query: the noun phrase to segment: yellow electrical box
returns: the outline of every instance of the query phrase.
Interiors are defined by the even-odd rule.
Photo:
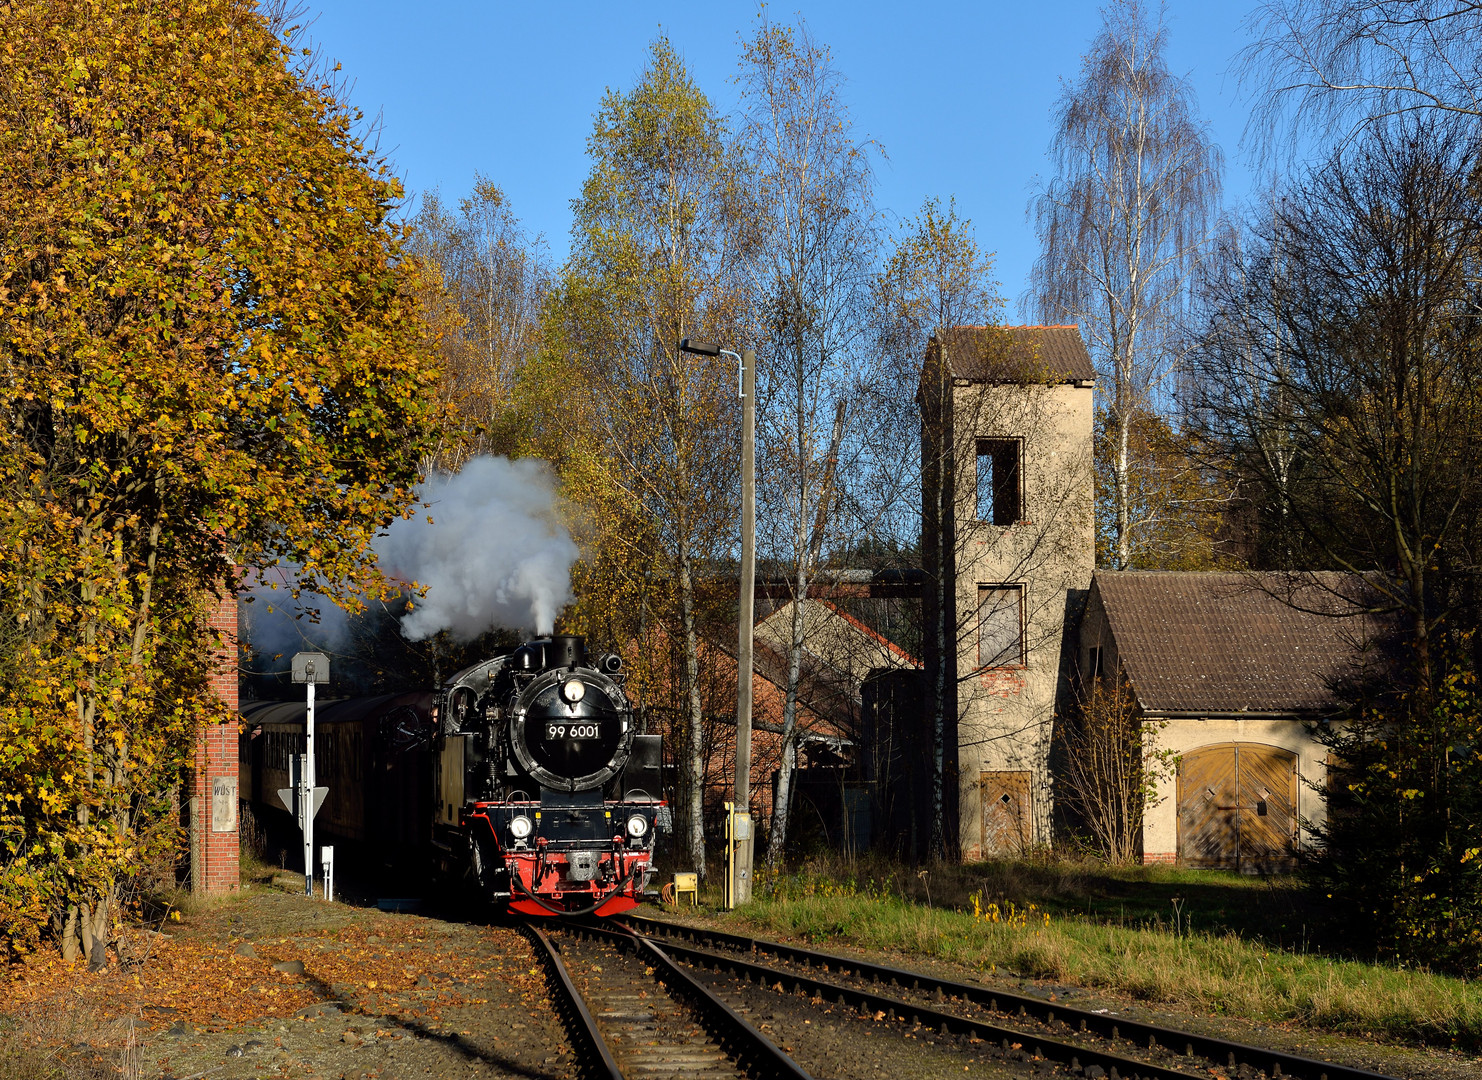
[[[675,897],[675,904],[679,903],[684,895],[688,893],[692,907],[698,904],[698,874],[693,872],[675,873],[673,885]]]

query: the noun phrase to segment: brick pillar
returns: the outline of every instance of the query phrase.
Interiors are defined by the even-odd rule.
[[[196,748],[193,787],[190,804],[191,884],[197,894],[217,894],[237,889],[239,885],[238,785],[239,781],[237,708],[238,704],[238,607],[235,592],[228,591],[210,611],[209,626],[220,635],[220,644],[211,657],[211,687],[227,707],[230,718],[225,723],[208,726],[201,731]]]

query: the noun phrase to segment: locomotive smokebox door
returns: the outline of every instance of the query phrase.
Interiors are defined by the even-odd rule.
[[[326,685],[329,681],[329,660],[325,654],[301,652],[294,655],[292,659],[292,682],[296,684],[313,683]]]

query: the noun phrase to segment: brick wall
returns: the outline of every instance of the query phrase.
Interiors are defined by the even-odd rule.
[[[196,893],[213,894],[234,890],[239,886],[238,773],[238,725],[234,719],[238,705],[237,598],[230,592],[221,598],[211,612],[208,625],[220,634],[221,642],[212,659],[211,686],[228,708],[231,720],[204,728],[197,743],[190,807],[191,883]]]

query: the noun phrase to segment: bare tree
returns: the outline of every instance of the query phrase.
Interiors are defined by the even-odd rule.
[[[759,547],[787,575],[794,601],[786,646],[787,665],[781,753],[767,853],[768,864],[777,864],[786,842],[797,751],[800,676],[807,632],[803,605],[829,539],[837,539],[840,517],[833,510],[847,428],[858,414],[854,396],[857,362],[866,349],[872,260],[876,243],[869,144],[855,141],[839,74],[831,65],[829,50],[809,35],[806,25],[784,26],[764,21],[742,53],[743,126],[739,135],[757,197],[759,236],[754,269],[760,356],[758,394],[759,491],[762,507]]]
[[[1192,87],[1169,71],[1164,53],[1167,37],[1161,11],[1154,20],[1140,0],[1117,0],[1104,10],[1104,25],[1083,60],[1079,80],[1066,86],[1057,106],[1057,130],[1049,153],[1060,174],[1031,200],[1030,209],[1043,250],[1033,270],[1026,304],[1043,322],[1078,322],[1106,388],[1101,407],[1110,459],[1112,560],[1116,569],[1132,566],[1138,543],[1132,495],[1135,484],[1131,437],[1138,412],[1157,408],[1179,354],[1178,316],[1186,304],[1190,274],[1209,242],[1221,192],[1222,155],[1198,117]]]
[[[1226,274],[1217,313],[1199,346],[1207,393],[1203,411],[1215,443],[1229,448],[1231,467],[1255,479],[1288,519],[1306,566],[1359,572],[1383,598],[1378,606],[1403,614],[1415,652],[1419,701],[1431,685],[1432,638],[1466,598],[1480,562],[1475,540],[1482,517],[1482,491],[1472,450],[1482,428],[1482,273],[1482,208],[1475,183],[1476,137],[1464,123],[1411,120],[1375,130],[1303,180],[1270,221],[1255,228],[1242,275]]]
[[[1256,104],[1246,136],[1269,147],[1284,126],[1293,140],[1319,132],[1346,142],[1374,123],[1415,113],[1449,113],[1482,118],[1482,4],[1471,0],[1268,0],[1246,22],[1257,41],[1242,51],[1237,64],[1242,84],[1254,91]]]
[[[1177,764],[1174,753],[1157,747],[1159,730],[1167,724],[1143,720],[1132,687],[1120,674],[1086,681],[1075,709],[1055,731],[1060,755],[1061,780],[1056,794],[1073,821],[1086,830],[1097,851],[1110,862],[1126,864],[1137,859],[1146,811],[1157,804],[1159,785],[1172,777]]]
[[[434,325],[441,329],[442,377],[438,390],[466,425],[459,438],[445,441],[437,465],[455,471],[469,455],[490,450],[509,450],[497,427],[509,403],[517,374],[539,344],[540,307],[553,284],[552,272],[541,238],[527,235],[514,215],[502,190],[488,178],[478,175],[472,195],[460,202],[456,215],[447,210],[436,191],[424,194],[414,225],[411,253],[440,270],[443,288],[423,301]]]
[[[1299,460],[1291,390],[1291,349],[1281,312],[1287,305],[1287,285],[1292,265],[1278,210],[1286,201],[1273,196],[1259,220],[1242,231],[1229,221],[1200,270],[1195,312],[1189,323],[1194,337],[1190,365],[1200,389],[1189,396],[1206,462],[1223,472],[1234,522],[1244,519],[1244,528],[1237,527],[1244,562],[1254,567],[1290,570],[1298,567],[1300,542],[1290,512]],[[1265,489],[1257,507],[1240,493],[1253,485]]]

